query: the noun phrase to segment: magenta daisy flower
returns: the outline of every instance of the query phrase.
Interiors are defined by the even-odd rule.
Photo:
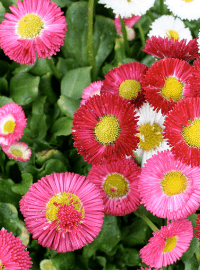
[[[118,67],[116,67],[109,71],[105,78],[101,93],[105,93],[107,92],[121,96],[121,97],[130,101],[138,108],[142,105],[145,100],[144,93],[143,89],[141,85],[141,81],[146,73],[148,68],[147,66],[138,62],[133,62],[129,63],[123,64]]]
[[[168,58],[162,59],[156,62],[149,68],[143,81],[142,85],[145,90],[145,96],[147,100],[157,111],[161,109],[161,113],[165,114],[172,109],[175,104],[186,96],[188,96],[189,90],[189,84],[188,82],[193,70],[192,66],[187,62],[183,60]]]
[[[94,95],[100,95],[100,91],[103,85],[103,81],[96,81],[94,82],[93,82],[87,87],[83,90],[82,98],[81,103],[81,105],[84,105],[86,101],[86,100],[90,99],[88,98]]]
[[[183,220],[178,220],[170,223],[166,226],[161,227],[161,230],[153,233],[153,237],[150,238],[148,244],[140,250],[141,258],[143,262],[151,267],[155,267],[158,268],[172,264],[181,258],[183,253],[186,252],[189,247],[191,241],[193,237],[193,229],[192,225],[190,221],[186,219],[181,219]]]
[[[103,202],[98,190],[93,183],[91,183],[85,179],[85,176],[81,176],[77,174],[68,172],[64,173],[53,173],[52,175],[48,175],[32,185],[29,190],[22,199],[24,201],[19,205],[25,218],[26,227],[37,241],[40,244],[44,247],[50,248],[59,252],[66,252],[75,250],[81,248],[87,244],[92,242],[94,238],[96,238],[100,231],[102,226],[104,214]]]
[[[20,162],[24,161],[28,161],[30,158],[31,154],[31,150],[28,146],[28,145],[22,142],[18,142],[13,144],[12,144],[8,146],[2,146],[2,150],[9,156],[9,158],[16,160]]]
[[[165,38],[153,36],[147,40],[145,45],[144,52],[159,58],[175,58],[182,59],[186,61],[199,57],[200,55],[198,51],[198,46],[197,39],[193,39],[188,42],[186,38],[181,40],[182,41],[174,40],[174,38]]]
[[[62,11],[55,3],[48,0],[23,0],[23,2],[17,0],[17,7],[13,6],[9,7],[12,13],[5,13],[6,20],[5,18],[0,25],[0,41],[1,47],[9,58],[21,64],[33,64],[36,60],[36,53],[38,58],[49,58],[60,50],[60,46],[64,44],[64,40],[67,29],[66,28],[67,24]]]
[[[24,128],[26,127],[26,120],[24,112],[21,106],[15,103],[10,103],[5,105],[0,108],[0,143],[2,146],[6,146],[11,144],[19,140],[22,136],[24,132]]]
[[[140,205],[140,201],[138,189],[138,183],[141,170],[136,164],[133,160],[124,159],[124,160],[116,162],[112,162],[106,165],[93,165],[88,175],[87,180],[88,180],[95,184],[97,188],[99,188],[101,196],[102,196],[105,209],[105,214],[120,216],[124,215],[129,214],[137,209]]]
[[[139,139],[136,135],[137,131],[137,119],[135,116],[134,106],[119,96],[106,93],[107,94],[96,95],[88,99],[88,101],[75,112],[73,122],[73,129],[72,133],[74,141],[74,147],[77,147],[78,153],[82,155],[87,162],[95,164],[102,162],[106,162],[110,160],[117,160],[123,158],[123,157],[132,155],[132,150],[136,149]]]
[[[19,269],[27,270],[31,269],[32,265],[31,259],[25,245],[23,245],[21,240],[19,240],[19,237],[15,237],[12,232],[8,233],[6,229],[2,228],[0,231],[0,269],[4,270]]]
[[[199,206],[200,198],[200,168],[188,166],[175,158],[173,154],[168,150],[167,151],[161,152],[156,155],[154,155],[150,158],[142,169],[141,175],[139,183],[139,188],[141,199],[141,203],[145,205],[146,209],[153,213],[155,215],[161,218],[166,218],[170,220],[174,220],[178,219],[187,218],[190,214],[194,213],[198,210]]]
[[[196,98],[189,98],[179,101],[173,109],[173,110],[168,113],[165,119],[164,125],[165,127],[163,132],[164,132],[163,136],[167,139],[167,143],[171,146],[171,150],[175,157],[185,163],[192,166],[200,166],[200,98],[198,97]]]

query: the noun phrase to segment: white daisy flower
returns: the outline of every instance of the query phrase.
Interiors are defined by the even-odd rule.
[[[200,18],[200,4],[199,0],[165,0],[165,3],[170,11],[174,13],[173,14],[181,18],[182,19],[192,20],[196,20]]]
[[[113,9],[113,13],[117,15],[117,16],[126,17],[130,17],[133,15],[140,15],[140,16],[146,13],[147,10],[151,8],[154,4],[155,0],[99,0],[100,5],[101,4],[106,4],[104,5],[108,8],[112,8]]]
[[[139,128],[138,129],[139,131],[138,135],[140,139],[140,141],[138,145],[138,149],[134,152],[136,156],[141,162],[142,167],[143,167],[145,162],[153,155],[160,151],[166,150],[171,148],[167,145],[166,141],[163,137],[163,133],[164,125],[163,127],[165,116],[164,117],[160,110],[157,112],[153,110],[153,109],[148,102],[147,102],[143,104],[143,105],[138,111],[136,115],[137,116],[139,116],[138,123]]]
[[[174,39],[179,41],[183,39],[187,39],[188,43],[191,39],[192,41],[192,36],[190,31],[189,28],[186,28],[182,20],[178,18],[174,18],[173,16],[169,15],[163,15],[157,19],[152,23],[150,32],[148,34],[149,37],[155,36],[158,37],[166,38],[166,37],[170,38],[173,37]]]

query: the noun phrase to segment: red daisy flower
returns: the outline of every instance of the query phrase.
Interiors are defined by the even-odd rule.
[[[145,45],[144,52],[159,58],[175,58],[182,59],[188,61],[192,59],[194,59],[200,56],[198,49],[197,39],[190,40],[189,42],[185,39],[179,41],[172,38],[169,39],[168,37],[164,38],[153,36],[147,40]]]
[[[163,136],[167,139],[167,143],[171,146],[171,150],[175,157],[176,158],[184,162],[189,165],[194,166],[200,166],[200,98],[187,98],[182,100],[177,103],[173,110],[168,113],[165,119],[164,125],[165,127],[163,132],[164,132]]]
[[[105,78],[103,86],[100,93],[104,93],[108,92],[121,96],[121,97],[131,101],[134,105],[138,108],[142,105],[145,100],[144,93],[144,91],[141,86],[141,81],[146,73],[148,68],[147,66],[138,62],[133,62],[129,63],[123,64],[118,67],[116,67],[109,71]]]
[[[11,270],[20,269],[27,270],[31,269],[32,265],[31,259],[25,245],[23,245],[21,240],[19,240],[19,237],[15,237],[12,232],[8,233],[6,229],[2,228],[0,231],[0,269],[4,270]]]
[[[120,216],[124,215],[129,214],[137,209],[140,205],[140,201],[138,189],[138,185],[139,177],[141,170],[133,160],[123,159],[125,160],[110,163],[106,165],[93,165],[88,175],[87,180],[93,182],[100,191],[101,196],[102,196],[105,209],[105,214]]]
[[[190,78],[189,83],[189,95],[192,97],[200,97],[200,60],[198,57],[198,59],[194,61],[194,67],[193,72]]]
[[[132,150],[136,149],[139,139],[136,135],[137,131],[137,119],[135,115],[134,107],[131,103],[117,95],[113,95],[109,93],[106,93],[99,96],[95,95],[89,98],[84,105],[83,105],[75,112],[73,122],[73,129],[72,133],[74,141],[74,147],[77,147],[78,153],[82,155],[87,162],[95,164],[105,161],[122,159],[123,157],[132,155]]]
[[[176,59],[170,58],[166,58],[158,61],[153,64],[148,70],[142,84],[145,90],[145,96],[148,102],[158,111],[161,109],[162,113],[165,114],[173,108],[177,101],[183,98],[188,95],[189,84],[188,82],[194,68],[187,62],[183,60]]]

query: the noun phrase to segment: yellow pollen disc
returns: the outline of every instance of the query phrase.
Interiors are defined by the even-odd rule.
[[[187,187],[187,178],[179,171],[172,171],[166,174],[165,174],[164,178],[161,183],[162,187],[163,190],[165,194],[169,196],[172,195],[176,195],[181,193],[184,192]]]
[[[139,81],[135,80],[134,80],[128,79],[130,80],[126,80],[121,83],[119,87],[119,95],[122,97],[130,100],[137,97],[139,92],[141,91],[141,85]]]
[[[168,30],[167,29],[166,34],[169,39],[173,37],[175,41],[176,40],[179,40],[179,36],[178,32],[177,32],[174,30]]]
[[[120,198],[124,196],[126,196],[129,191],[128,185],[128,181],[121,175],[119,174],[113,173],[108,176],[107,177],[103,184],[103,188],[108,197],[115,197]]]
[[[182,0],[185,1],[187,3],[194,1],[192,0]]]
[[[28,14],[26,15],[25,15],[19,20],[18,25],[17,31],[21,38],[28,39],[33,39],[40,35],[41,31],[44,27],[44,24],[41,18],[38,16],[34,14]]]
[[[23,155],[22,151],[18,149],[15,149],[11,151],[14,156],[19,157],[23,157]]]
[[[177,101],[181,99],[182,99],[183,88],[183,83],[179,82],[177,78],[173,77],[168,77],[165,82],[165,84],[163,88],[162,86],[161,93],[165,99],[166,98],[168,100],[172,99],[173,101]]]
[[[136,135],[140,137],[140,141],[139,144],[140,148],[146,151],[154,150],[160,145],[163,140],[162,133],[162,129],[159,125],[155,123],[152,126],[150,123],[146,123],[146,124],[140,126],[139,130],[139,134],[138,135]]]
[[[59,207],[55,205],[54,206],[54,202],[61,204],[62,207],[64,204],[69,205],[73,204],[74,205],[74,209],[78,210],[77,211],[82,213],[82,217],[84,217],[84,209],[80,206],[82,206],[82,204],[79,198],[75,195],[71,193],[65,192],[58,194],[53,196],[49,201],[47,204],[46,209],[46,216],[49,221],[51,221],[58,220],[58,224],[59,222],[57,214],[59,210]]]
[[[110,144],[116,141],[119,136],[120,132],[119,123],[119,119],[118,121],[117,117],[111,115],[107,115],[102,117],[95,127],[94,132],[96,138],[101,144],[106,145]]]
[[[166,238],[165,245],[162,252],[165,253],[169,252],[175,248],[177,242],[177,238],[178,237],[174,236],[170,238],[167,238],[167,240]]]
[[[184,126],[182,130],[182,134],[185,141],[190,147],[200,148],[200,119],[195,118],[194,121],[189,121],[192,123],[188,126]]]
[[[8,120],[4,125],[3,130],[4,128],[4,133],[6,134],[13,133],[15,128],[15,122],[12,120]]]

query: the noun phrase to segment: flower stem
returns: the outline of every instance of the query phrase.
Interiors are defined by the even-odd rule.
[[[142,211],[138,210],[134,212],[136,216],[138,216],[144,220],[147,224],[154,232],[159,231],[159,230],[148,217],[143,214]]]
[[[90,66],[92,66],[92,71],[94,74],[95,66],[95,62],[93,52],[92,40],[93,34],[93,12],[94,4],[94,0],[89,0],[88,7],[88,38],[87,42],[88,48],[88,54]]]
[[[164,13],[164,1],[162,0],[160,0],[160,14],[163,15]]]
[[[61,78],[59,73],[55,66],[55,65],[52,58],[49,59],[47,58],[46,57],[46,61],[53,74],[56,78],[58,80],[62,79]]]
[[[137,24],[140,34],[142,45],[142,50],[144,48],[145,44],[145,39],[143,31],[141,26],[140,23],[137,23]]]
[[[121,31],[122,33],[125,46],[125,53],[128,57],[130,53],[129,46],[127,36],[127,31],[126,31],[124,19],[120,16],[121,27]]]

